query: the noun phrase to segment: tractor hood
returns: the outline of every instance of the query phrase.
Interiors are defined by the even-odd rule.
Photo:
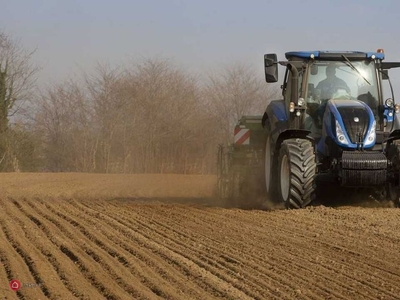
[[[327,133],[340,147],[351,149],[357,149],[370,148],[374,146],[376,141],[376,134],[375,130],[376,124],[373,113],[369,106],[363,102],[358,100],[341,100],[329,100],[324,115],[324,125]]]

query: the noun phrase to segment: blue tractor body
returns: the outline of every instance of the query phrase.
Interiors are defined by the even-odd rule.
[[[278,82],[278,64],[286,68],[284,81],[281,87],[283,99],[270,101],[261,120],[261,125],[265,131],[264,163],[263,163],[266,192],[271,197],[283,201],[288,208],[300,208],[311,204],[316,198],[315,194],[319,183],[328,181],[340,187],[361,187],[381,189],[385,197],[399,204],[400,168],[400,131],[395,128],[396,115],[399,111],[399,106],[395,104],[392,89],[390,97],[384,100],[383,81],[389,80],[388,69],[400,67],[400,63],[383,62],[385,55],[381,49],[376,52],[344,51],[301,51],[287,52],[285,56],[287,60],[278,62],[276,54],[268,54],[264,56],[266,82]]]
[[[381,198],[388,199],[400,207],[400,133],[398,113],[400,108],[395,102],[389,76],[389,70],[400,66],[400,62],[384,62],[385,56],[382,49],[375,52],[345,51],[294,51],[285,53],[286,61],[278,61],[276,53],[264,55],[265,75],[267,83],[274,83],[278,81],[278,67],[285,69],[285,75],[281,86],[283,98],[269,101],[263,116],[243,116],[235,128],[235,141],[231,148],[225,164],[221,158],[219,164],[224,172],[220,172],[219,181],[220,190],[232,192],[223,194],[246,201],[255,197],[245,195],[246,191],[257,189],[272,200],[283,202],[287,208],[302,208],[315,202],[318,190],[323,190],[325,184],[334,185],[336,189],[359,188],[371,188],[377,191]]]
[[[322,135],[317,144],[318,153],[325,155],[329,155],[329,149],[326,149],[326,139],[329,138],[333,140],[340,147],[347,150],[355,150],[359,148],[362,143],[364,150],[368,150],[374,146],[376,142],[375,133],[376,124],[372,110],[370,109],[368,105],[360,101],[350,100],[330,100],[327,104],[323,118]],[[353,119],[358,120],[356,123]],[[358,135],[361,131],[362,135]]]

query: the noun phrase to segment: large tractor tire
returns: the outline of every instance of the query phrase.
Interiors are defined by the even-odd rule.
[[[386,190],[387,200],[392,201],[396,207],[400,207],[400,150],[400,141],[396,140],[388,147],[387,157],[390,162],[390,171],[393,175],[391,180],[386,185]]]
[[[293,209],[297,209],[305,207],[313,202],[315,198],[315,193],[316,187],[315,183],[316,165],[316,160],[313,146],[310,141],[303,139],[289,139],[282,142],[279,154],[278,177],[278,192],[280,199],[285,205],[286,208]]]

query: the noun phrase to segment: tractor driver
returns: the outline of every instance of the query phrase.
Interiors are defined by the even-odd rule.
[[[319,82],[316,88],[318,90],[320,90],[321,94],[321,100],[324,100],[331,99],[334,93],[340,89],[345,90],[350,95],[351,92],[350,89],[344,80],[341,79],[336,76],[336,66],[333,64],[329,64],[326,68],[326,79],[323,80]]]

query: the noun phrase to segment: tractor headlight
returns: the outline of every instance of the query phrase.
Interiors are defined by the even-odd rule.
[[[374,143],[376,139],[376,122],[375,119],[370,130],[367,136],[365,141],[364,146],[368,146]]]
[[[298,106],[302,107],[303,106],[305,105],[305,100],[303,98],[299,98],[298,101]]]
[[[386,98],[385,105],[390,108],[394,108],[394,102],[392,98],[388,98],[387,100]]]
[[[348,145],[349,143],[348,139],[347,139],[341,126],[338,121],[337,119],[336,122],[336,136],[339,142],[342,144]]]
[[[289,105],[289,112],[294,112],[295,108],[295,106],[294,102],[290,102]]]

